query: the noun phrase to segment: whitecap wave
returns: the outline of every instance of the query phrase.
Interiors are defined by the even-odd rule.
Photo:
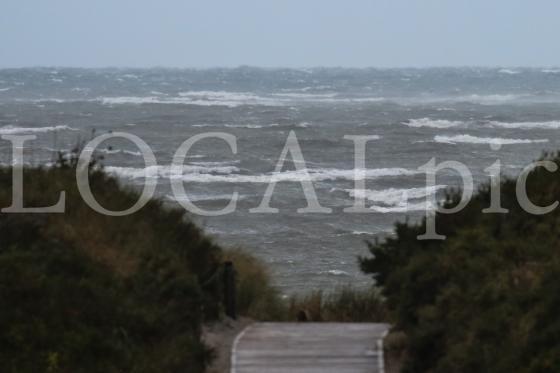
[[[253,124],[225,124],[224,127],[231,128],[237,128],[256,129],[276,127],[280,126],[279,125],[279,124],[274,123],[272,124],[265,125]]]
[[[478,137],[470,135],[462,134],[464,135],[446,136],[442,135],[438,135],[434,137],[434,141],[440,143],[455,144],[459,143],[480,144],[487,144],[506,145],[517,144],[540,143],[545,143],[549,141],[548,139],[520,139],[500,138]]]
[[[241,160],[233,160],[229,161],[198,161],[188,162],[192,165],[206,167],[214,167],[229,166],[233,164],[239,164]]]
[[[516,75],[521,73],[520,71],[509,69],[507,69],[503,68],[505,69],[500,69],[498,72],[502,74],[512,75]]]
[[[334,269],[330,269],[332,270],[321,271],[319,274],[325,275],[323,274],[334,276],[349,276],[351,275],[347,272],[342,270]]]
[[[447,187],[444,185],[438,185],[431,187],[421,187],[405,189],[403,188],[392,188],[381,190],[377,190],[345,189],[344,191],[348,193],[352,197],[363,198],[373,202],[382,202],[388,205],[400,205],[410,200],[425,198],[434,194],[439,190]]]
[[[375,204],[369,207],[371,210],[382,213],[401,213],[415,211],[421,211],[432,210],[436,207],[429,201],[422,201],[435,194],[440,190],[447,188],[444,184],[430,187],[419,187],[406,189],[404,188],[392,188],[381,190],[366,190],[344,189],[343,191],[347,193],[354,198],[362,198],[375,203]],[[410,202],[415,200],[418,202]]]
[[[319,94],[309,93],[274,93],[273,96],[275,96],[294,99],[318,99],[333,98],[337,97],[337,93],[323,93]]]
[[[170,166],[157,165],[144,168],[123,167],[115,166],[107,166],[103,169],[108,173],[116,176],[133,179],[142,178],[150,178],[154,179],[163,178],[175,178],[178,173],[180,173],[182,177],[187,177],[199,175],[205,175],[212,176],[225,175],[241,171],[236,166],[218,166],[212,167],[196,165],[182,165],[180,172],[175,172],[178,170],[174,167]]]
[[[394,97],[387,100],[406,105],[429,104],[449,104],[466,103],[484,105],[496,105],[519,102],[520,101],[525,102],[538,102],[542,100],[542,98],[537,96],[516,94],[469,94],[465,95],[445,96],[429,96],[429,95],[410,97]]]
[[[178,172],[170,166],[159,166],[143,168],[117,167],[113,166],[105,167],[106,171],[117,176],[134,179],[137,178],[176,178],[178,173],[180,178],[186,182],[201,183],[212,183],[216,182],[227,183],[259,183],[282,182],[320,181],[335,180],[354,180],[356,176],[360,179],[374,179],[384,177],[409,176],[419,174],[421,171],[398,168],[391,168],[369,169],[364,170],[359,175],[355,175],[355,170],[351,169],[307,169],[307,172],[303,171],[286,171],[274,173],[252,175],[239,173],[240,169],[234,166],[218,166],[210,167],[194,165],[184,165],[180,172]]]
[[[560,121],[531,122],[504,122],[492,121],[487,123],[494,127],[504,128],[511,129],[560,129]]]
[[[312,125],[308,122],[301,122],[293,125],[286,124],[282,125],[278,123],[262,124],[203,124],[193,124],[192,127],[204,128],[207,127],[216,127],[237,128],[252,129],[275,128],[277,127],[282,128],[307,128]]]
[[[226,201],[230,201],[232,198],[232,194],[193,194],[187,193],[187,197],[188,201],[193,202],[205,202]],[[186,200],[185,198],[178,198],[173,195],[165,195],[168,200],[180,202]],[[241,196],[238,195],[237,201],[245,199],[246,197],[241,195]]]
[[[77,130],[66,125],[51,126],[45,127],[17,127],[9,125],[0,128],[0,134],[3,135],[26,134],[35,133],[43,133],[59,131],[75,131]]]
[[[232,107],[244,105],[254,105],[277,106],[283,105],[282,103],[276,99],[257,95],[252,93],[244,92],[216,91],[188,91],[186,92],[179,92],[178,94],[180,98],[185,99],[189,102],[199,105],[222,105]]]
[[[455,127],[459,126],[464,123],[459,121],[441,120],[437,120],[428,118],[421,118],[419,119],[412,119],[406,122],[403,122],[404,125],[415,128],[425,127],[442,129],[447,128]]]
[[[0,92],[5,92],[10,90],[14,87],[7,87],[3,88],[0,88]]]
[[[377,234],[377,233],[366,231],[359,231],[353,230],[355,231],[351,231],[350,234],[355,235],[373,235]]]
[[[141,157],[142,153],[138,151],[134,151],[123,149],[107,148],[103,148],[105,149],[98,149],[95,151],[109,155],[119,154],[123,154]]]
[[[485,105],[500,104],[509,102],[519,100],[526,97],[526,96],[515,94],[487,94],[489,95],[472,94],[472,95],[457,97],[454,101],[475,103]]]
[[[437,206],[436,206],[429,202],[420,202],[418,203],[413,203],[404,205],[392,206],[372,206],[369,208],[376,212],[383,213],[406,213],[416,211],[431,211],[435,210]]]
[[[96,100],[106,105],[131,105],[154,104],[176,104],[206,106],[224,106],[232,108],[236,107],[249,105],[262,106],[283,106],[297,104],[298,102],[315,103],[364,103],[385,101],[384,97],[340,97],[336,94],[315,94],[293,93],[279,93],[264,95],[258,95],[253,93],[247,92],[211,91],[188,91],[184,92],[179,92],[176,97],[158,95],[148,96],[131,96],[109,97],[101,97]],[[49,101],[56,101],[56,99],[49,99]]]
[[[244,105],[260,105],[275,106],[279,105],[272,100],[268,100],[267,102],[259,101],[259,102],[250,100],[248,101],[240,101],[228,99],[218,99],[214,97],[203,99],[198,99],[194,97],[183,96],[179,97],[140,96],[122,96],[120,97],[103,97],[98,99],[102,104],[111,106],[118,105],[131,105],[154,104],[196,105],[197,106],[223,106],[232,108]]]

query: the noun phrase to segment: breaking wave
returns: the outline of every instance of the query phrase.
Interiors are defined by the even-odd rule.
[[[550,141],[547,139],[520,139],[500,138],[478,137],[470,135],[462,134],[464,135],[446,136],[442,135],[438,135],[434,137],[434,141],[440,143],[455,144],[459,143],[480,144],[487,144],[506,145],[517,144],[540,143],[544,143]]]
[[[504,122],[492,121],[487,123],[494,127],[504,128],[511,129],[560,129],[560,121],[535,122]]]
[[[498,72],[502,74],[512,75],[516,75],[521,73],[520,71],[509,69],[500,69]]]
[[[435,210],[436,206],[429,202],[418,202],[420,203],[415,203],[403,205],[384,207],[386,206],[371,206],[370,208],[375,211],[381,213],[404,213],[416,211],[430,211]]]
[[[373,202],[382,202],[389,205],[397,205],[409,200],[425,198],[432,195],[439,190],[447,187],[444,185],[437,185],[433,187],[422,187],[405,189],[397,188],[392,188],[381,190],[365,190],[345,189],[344,191],[348,193],[352,197],[364,198]]]
[[[144,168],[123,167],[115,166],[107,166],[103,169],[110,174],[117,176],[133,179],[140,178],[169,178],[176,177],[176,169],[171,166],[161,166],[151,166]],[[184,176],[206,175],[210,176],[225,175],[240,171],[236,166],[217,166],[213,167],[198,165],[183,165],[180,174]]]
[[[315,103],[358,103],[379,102],[387,100],[382,97],[340,97],[337,93],[329,94],[284,93],[274,93],[266,95],[258,95],[253,93],[247,92],[211,91],[188,91],[186,92],[179,92],[177,96],[163,96],[159,95],[145,96],[100,97],[96,100],[105,105],[131,105],[154,104],[175,104],[209,106],[224,106],[232,108],[240,106],[252,105],[259,106],[283,106],[297,104],[298,102]]]
[[[405,212],[433,210],[435,207],[430,201],[420,201],[412,203],[410,201],[419,200],[423,200],[435,194],[440,190],[447,187],[444,185],[437,185],[432,187],[421,187],[405,189],[397,188],[392,188],[381,190],[366,190],[344,189],[344,191],[354,198],[363,198],[376,204],[369,207],[371,210],[382,213],[401,213]]]
[[[120,154],[124,154],[128,155],[137,156],[139,157],[142,156],[142,153],[138,151],[132,151],[124,149],[105,148],[103,149],[98,149],[95,151],[109,155]]]
[[[305,171],[288,171],[254,175],[238,173],[242,170],[234,166],[215,166],[211,167],[196,165],[184,165],[179,173],[170,166],[156,166],[144,168],[117,167],[113,166],[105,167],[106,171],[117,176],[134,179],[139,178],[176,178],[180,172],[180,178],[186,182],[203,183],[211,183],[215,182],[230,183],[259,183],[282,182],[320,181],[335,180],[354,180],[356,175],[354,169],[308,169]],[[389,177],[415,175],[420,173],[420,171],[401,168],[381,168],[379,169],[366,169],[360,178],[369,179],[374,179],[382,177]]]
[[[442,129],[460,126],[463,122],[458,121],[440,120],[436,120],[428,118],[423,118],[419,119],[412,119],[406,122],[402,123],[407,126],[416,128],[425,127]]]
[[[35,133],[43,133],[59,131],[63,131],[67,130],[76,131],[76,129],[70,127],[65,125],[52,126],[46,127],[17,127],[9,125],[0,128],[0,134],[3,135],[24,134]]]

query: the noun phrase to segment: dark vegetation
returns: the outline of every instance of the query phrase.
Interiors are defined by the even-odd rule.
[[[224,251],[191,222],[182,209],[174,209],[155,199],[136,213],[122,217],[105,216],[94,211],[82,200],[76,185],[77,148],[71,154],[61,154],[53,167],[26,167],[24,171],[24,207],[45,207],[57,203],[61,190],[66,192],[66,211],[60,214],[0,213],[0,370],[7,373],[134,372],[203,372],[215,353],[201,342],[202,324],[217,321],[223,317],[222,269],[224,261],[234,261],[237,274],[237,307],[239,315],[257,320],[294,321],[298,312],[304,310],[309,316],[309,321],[361,321],[380,320],[384,314],[383,302],[376,291],[345,288],[331,294],[313,293],[308,296],[283,299],[272,285],[269,273],[261,262],[240,250]],[[138,191],[122,185],[114,178],[105,174],[97,158],[90,166],[90,187],[97,201],[108,210],[126,210],[138,200]],[[3,166],[0,170],[0,208],[10,206],[12,199],[12,168]]]
[[[223,251],[185,216],[184,212],[152,199],[140,212],[124,217],[109,217],[94,212],[82,200],[75,183],[75,163],[61,158],[55,167],[25,169],[24,198],[26,206],[40,207],[55,204],[61,191],[66,190],[66,214],[0,214],[0,371],[9,373],[46,372],[203,372],[214,353],[200,341],[202,324],[223,318],[220,272],[225,260],[232,260],[237,268],[238,314],[258,320],[294,320],[302,310],[309,321],[392,321],[396,332],[385,341],[390,353],[400,358],[405,350],[403,372],[560,372],[560,208],[540,217],[524,212],[517,202],[514,179],[505,179],[501,186],[501,205],[511,211],[507,215],[481,213],[490,203],[489,186],[483,186],[463,211],[453,215],[436,215],[438,233],[449,236],[445,241],[417,241],[416,236],[425,232],[425,223],[397,223],[395,237],[370,244],[371,257],[360,259],[362,270],[373,275],[382,293],[376,288],[362,290],[345,287],[330,293],[316,292],[283,300],[272,285],[267,270],[257,259],[238,250]],[[122,185],[99,168],[90,169],[90,185],[97,200],[107,209],[124,210],[136,202],[139,193]],[[528,177],[528,194],[532,202],[545,207],[560,198],[560,173],[537,169]],[[0,207],[9,206],[12,198],[12,169],[0,167]],[[449,191],[445,205],[452,206],[460,199],[460,191]],[[544,157],[560,164],[558,155]]]
[[[383,242],[369,245],[372,257],[361,259],[362,270],[373,275],[383,290],[394,326],[406,335],[406,359],[403,372],[560,372],[560,208],[546,215],[532,215],[522,210],[516,199],[515,180],[509,179],[502,182],[502,206],[510,210],[509,214],[482,214],[481,210],[490,206],[490,194],[488,186],[482,187],[467,207],[458,214],[436,216],[438,233],[448,235],[445,241],[418,241],[416,236],[425,232],[425,224],[398,223],[396,227],[396,236]],[[551,173],[539,167],[530,174],[527,187],[529,199],[536,205],[547,206],[560,199],[560,172]],[[460,191],[449,191],[446,206],[455,205],[460,197]],[[560,164],[559,155],[545,155],[545,158]]]
[[[384,322],[387,316],[386,311],[385,302],[378,289],[374,287],[367,289],[354,288],[347,285],[327,292],[319,291],[314,291],[306,295],[292,297],[289,301],[287,314],[291,317],[303,311],[307,320],[313,322]]]
[[[24,200],[26,206],[40,207],[55,204],[61,190],[66,190],[66,212],[62,214],[0,214],[0,370],[7,373],[56,372],[202,372],[213,353],[200,340],[202,322],[217,319],[221,313],[219,282],[215,281],[223,259],[223,252],[193,224],[186,219],[183,211],[164,207],[160,201],[153,200],[137,213],[123,217],[110,217],[96,213],[82,201],[75,183],[75,163],[62,157],[55,168],[29,168],[24,171]],[[92,168],[90,182],[93,193],[102,206],[116,210],[126,209],[136,202],[139,193],[124,187],[103,172]],[[1,168],[0,173],[0,207],[10,206],[12,195],[12,173],[10,168]]]
[[[283,298],[279,292],[273,287],[269,272],[265,265],[254,257],[240,250],[233,250],[225,253],[224,257],[234,262],[237,270],[237,303],[239,314],[260,321],[296,321],[299,313],[304,312],[308,321],[313,322],[383,322],[386,318],[385,302],[378,288],[362,289],[345,286],[325,292],[319,290]]]

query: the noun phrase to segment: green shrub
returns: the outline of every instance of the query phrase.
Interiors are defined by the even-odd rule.
[[[52,168],[27,168],[24,172],[24,198],[26,206],[40,207],[55,204],[61,190],[66,190],[66,214],[0,214],[0,367],[0,371],[12,373],[45,372],[202,372],[212,353],[200,341],[201,322],[219,317],[221,295],[218,288],[201,286],[221,265],[221,249],[205,236],[180,210],[164,207],[160,201],[153,200],[137,213],[123,217],[110,217],[96,213],[83,202],[77,190],[73,165],[61,164]],[[100,170],[91,170],[91,189],[102,206],[116,210],[128,208],[136,202],[139,193],[123,186]],[[11,168],[1,168],[0,173],[0,207],[10,206],[12,195]]]
[[[371,257],[361,259],[362,270],[371,274],[382,288],[397,329],[407,334],[407,359],[403,371],[409,372],[560,372],[560,319],[558,315],[560,304],[560,209],[541,216],[528,214],[517,203],[514,179],[505,179],[501,186],[501,205],[511,211],[506,215],[481,213],[490,203],[489,186],[483,186],[464,210],[459,213],[450,215],[436,214],[437,232],[448,236],[446,241],[418,241],[416,236],[425,232],[425,222],[417,224],[403,223],[396,224],[396,236],[382,243],[370,244]],[[543,169],[537,169],[529,176],[527,188],[529,199],[537,205],[548,206],[560,197],[560,173],[551,173]],[[445,206],[450,207],[460,199],[460,191],[450,191]],[[560,163],[559,157],[545,156],[545,158]]]

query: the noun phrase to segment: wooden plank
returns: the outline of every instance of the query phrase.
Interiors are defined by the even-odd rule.
[[[238,335],[232,349],[232,364],[231,373],[327,373],[331,372],[342,373],[384,373],[384,368],[382,340],[390,327],[386,324],[362,323],[257,323],[251,325]]]

